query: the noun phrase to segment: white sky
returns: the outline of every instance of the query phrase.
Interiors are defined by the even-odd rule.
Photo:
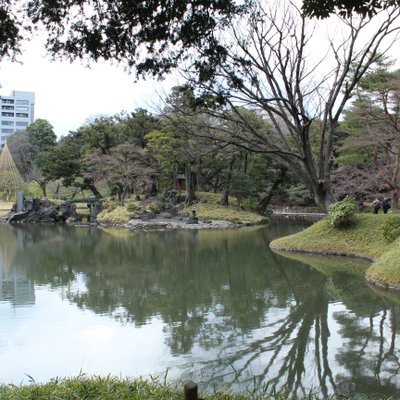
[[[122,111],[131,112],[138,108],[145,108],[151,112],[160,98],[170,91],[171,87],[178,85],[178,79],[170,77],[164,82],[142,80],[135,82],[134,75],[129,75],[122,67],[105,63],[101,64],[92,63],[90,69],[79,62],[70,63],[66,61],[51,62],[49,58],[45,56],[45,50],[41,43],[42,39],[37,38],[26,44],[24,53],[19,58],[22,64],[14,63],[4,60],[0,62],[0,95],[9,95],[12,90],[27,91],[35,92],[36,98],[35,118],[42,118],[48,120],[53,126],[58,137],[64,136],[82,126],[87,120],[100,115],[113,115]],[[399,57],[399,43],[396,43],[389,53],[395,59]],[[320,49],[324,39],[317,36],[317,47]],[[315,53],[320,57],[320,50]]]
[[[171,78],[162,82],[141,80],[135,83],[135,77],[124,71],[123,67],[104,63],[100,64],[92,63],[90,69],[79,62],[70,63],[65,61],[51,62],[49,57],[45,57],[45,51],[37,38],[26,45],[26,49],[19,58],[22,64],[5,60],[0,62],[0,94],[7,96],[13,90],[35,92],[36,99],[35,110],[35,119],[42,118],[47,120],[53,125],[55,133],[60,137],[80,127],[89,119],[99,115],[113,115],[122,111],[131,112],[138,108],[145,108],[151,112],[163,93],[167,93],[171,87],[177,85],[177,80]]]

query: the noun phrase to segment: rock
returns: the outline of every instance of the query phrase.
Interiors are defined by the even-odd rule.
[[[76,204],[65,202],[60,205],[59,210],[59,219],[62,221],[69,222],[67,223],[79,222],[79,219],[80,220],[76,211]]]
[[[197,224],[199,223],[198,218],[196,215],[196,210],[194,209],[193,208],[191,216],[188,218],[187,223],[188,224]]]
[[[78,223],[79,218],[76,212],[76,204],[64,203],[62,205],[58,205],[47,199],[42,199],[27,197],[24,202],[24,206],[23,211],[15,213],[16,207],[13,207],[7,220],[10,223],[47,223],[64,222],[68,220],[70,222],[74,221]]]

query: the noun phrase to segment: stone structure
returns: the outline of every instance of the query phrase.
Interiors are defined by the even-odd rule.
[[[15,203],[7,219],[7,222],[12,223],[44,223],[67,222],[79,222],[79,217],[76,211],[76,205],[67,202],[60,205],[54,203],[47,199],[41,199],[29,197],[23,199],[23,206],[21,211],[18,211],[21,201],[21,196],[19,196],[18,203]]]

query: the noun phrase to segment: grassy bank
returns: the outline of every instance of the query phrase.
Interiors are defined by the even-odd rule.
[[[394,218],[390,215],[358,214],[354,224],[346,228],[335,228],[330,225],[326,219],[320,221],[299,233],[289,236],[277,239],[271,243],[271,248],[274,249],[324,254],[354,256],[370,259],[373,263],[366,273],[366,278],[370,281],[381,286],[396,289],[400,289],[400,237],[389,243],[385,238],[383,234],[383,226],[387,218]]]
[[[134,380],[113,378],[114,377],[95,377],[89,378],[83,377],[67,379],[54,379],[47,383],[43,384],[32,383],[27,385],[0,385],[0,396],[1,400],[114,400],[183,400],[184,396],[183,387],[173,386],[156,382],[139,379]],[[302,397],[291,396],[283,393],[275,393],[272,395],[265,394],[262,390],[245,393],[233,393],[229,391],[218,392],[203,394],[199,393],[199,397],[205,398],[209,400],[309,400],[318,399],[312,393]],[[327,399],[344,398],[347,400],[353,399],[347,396],[345,397],[341,396],[337,397],[332,396]],[[354,398],[367,400],[368,396],[355,396]],[[378,399],[375,395],[373,399]]]

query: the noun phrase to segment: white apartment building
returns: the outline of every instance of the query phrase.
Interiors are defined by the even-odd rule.
[[[35,92],[14,91],[8,96],[0,96],[1,113],[0,118],[0,147],[3,148],[8,137],[17,131],[25,130],[27,126],[34,122]]]

